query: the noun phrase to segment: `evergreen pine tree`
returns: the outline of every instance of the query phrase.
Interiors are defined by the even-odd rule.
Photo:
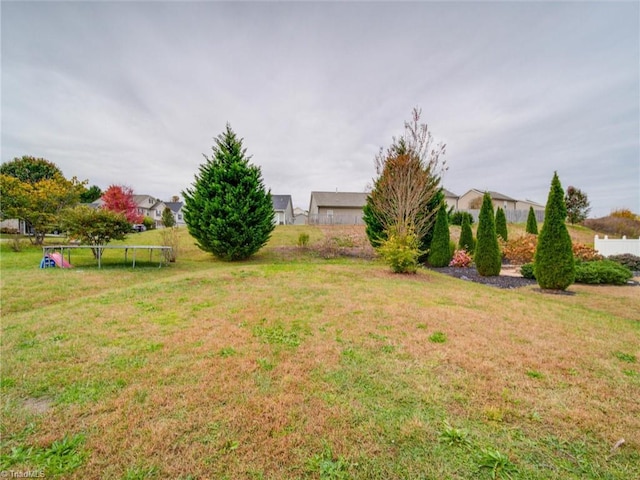
[[[564,193],[556,171],[553,178],[545,210],[545,220],[539,235],[534,261],[534,270],[536,279],[541,289],[564,290],[575,281],[575,266],[571,238],[566,227],[565,221],[567,214],[564,198]]]
[[[508,234],[506,216],[504,210],[500,207],[498,207],[496,213],[495,222],[496,234],[503,239],[502,240],[506,242],[508,239]]]
[[[536,235],[538,234],[538,230],[537,221],[534,210],[532,206],[530,206],[526,226],[526,233],[528,233]]]
[[[474,260],[478,273],[483,276],[496,276],[500,274],[502,260],[495,227],[493,208],[490,194],[487,192],[484,194],[482,206],[480,211]]]
[[[470,218],[469,220],[470,215],[464,215],[462,220],[461,233],[459,241],[459,248],[467,251],[468,253],[472,253],[474,250],[475,244],[471,227]]]
[[[182,193],[185,201],[184,212],[184,219],[190,234],[196,239],[198,247],[223,260],[232,261],[246,259],[255,253],[267,243],[274,228],[274,211],[270,193],[264,188],[260,168],[249,163],[250,157],[246,157],[246,150],[242,146],[242,139],[238,139],[228,123],[225,131],[215,139],[211,157],[204,155],[206,162],[201,165],[192,188]]]
[[[450,242],[450,235],[448,221],[448,215],[446,211],[446,205],[443,204],[439,209],[437,214],[431,246],[428,256],[428,263],[435,268],[448,266],[451,259]]]

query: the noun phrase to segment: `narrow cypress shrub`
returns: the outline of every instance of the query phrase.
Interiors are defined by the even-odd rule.
[[[431,247],[429,252],[428,259],[429,264],[434,267],[444,267],[448,265],[452,257],[452,253],[450,249],[450,235],[448,221],[448,215],[445,206],[442,206],[438,211],[435,224],[433,236],[431,243]]]
[[[494,219],[493,207],[490,195],[487,191],[483,196],[483,201],[479,216],[479,221],[477,233],[477,239],[474,259],[478,273],[483,276],[495,276],[499,275],[501,268],[501,254],[497,238]]]
[[[459,248],[465,250],[469,253],[473,253],[475,245],[472,231],[470,221],[469,219],[470,215],[464,215],[462,222],[461,233],[459,241]]]
[[[538,242],[534,260],[534,267],[535,275],[541,289],[564,290],[575,281],[575,265],[571,239],[566,227],[565,221],[567,214],[564,198],[564,193],[556,171],[553,177],[545,210],[545,220],[538,238]]]
[[[537,235],[538,233],[538,229],[537,222],[534,210],[532,206],[530,206],[526,226],[526,232],[532,234]]]
[[[496,214],[495,220],[496,234],[502,238],[502,240],[506,242],[508,240],[508,236],[506,216],[504,210],[500,207],[498,207]]]

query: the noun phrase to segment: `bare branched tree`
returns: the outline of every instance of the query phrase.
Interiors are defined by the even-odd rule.
[[[440,177],[447,167],[443,158],[447,146],[441,143],[436,145],[426,123],[420,123],[421,109],[414,108],[411,121],[405,123],[404,134],[399,138],[393,137],[392,145],[385,151],[382,147],[374,159],[377,176],[370,194],[371,211],[386,232],[393,230],[402,235],[412,231],[420,238],[425,235],[433,222],[437,209],[429,209],[428,204],[440,191]]]

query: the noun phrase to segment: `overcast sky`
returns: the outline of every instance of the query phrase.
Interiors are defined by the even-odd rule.
[[[515,198],[546,202],[551,179],[556,169],[565,190],[570,184],[586,192],[592,204],[592,217],[605,215],[617,207],[640,211],[640,2],[242,2],[1,2],[2,162],[24,155],[43,157],[57,164],[67,177],[76,176],[104,189],[113,184],[130,185],[135,191],[168,200],[193,184],[195,173],[228,121],[262,172],[266,187],[274,194],[292,194],[294,205],[308,209],[310,191],[364,191],[375,176],[373,159],[380,146],[389,146],[392,136],[400,134],[414,107],[419,107],[435,139],[447,144],[445,187],[460,196],[472,188],[497,191]]]

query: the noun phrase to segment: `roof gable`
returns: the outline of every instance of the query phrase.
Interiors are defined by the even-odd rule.
[[[317,207],[327,207],[360,208],[365,206],[368,193],[363,192],[312,192],[311,195],[315,200]]]
[[[442,188],[442,191],[445,197],[450,198],[459,198],[459,196],[452,192],[444,188]]]
[[[473,192],[477,193],[482,196],[483,196],[485,192],[488,192],[493,200],[498,200],[505,201],[516,202],[517,200],[498,192],[485,190],[475,189],[471,189],[470,191],[465,194],[466,195],[471,192]]]
[[[143,194],[135,195],[135,193],[132,197],[137,206],[143,208],[151,208],[158,200],[154,197],[149,195]]]
[[[172,212],[177,213],[180,211],[183,205],[183,202],[164,202],[165,206],[169,208]]]
[[[291,195],[276,195],[272,194],[271,196],[274,210],[285,210],[291,205],[292,207],[292,200]]]

